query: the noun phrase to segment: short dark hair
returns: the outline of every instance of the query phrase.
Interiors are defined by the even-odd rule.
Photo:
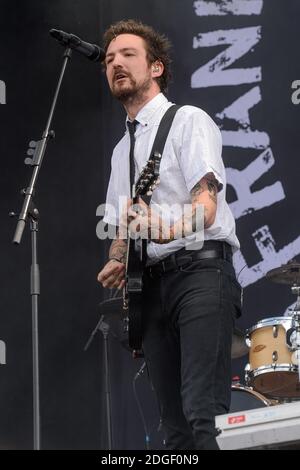
[[[103,37],[104,41],[104,50],[106,52],[111,41],[119,35],[124,34],[132,34],[141,37],[146,42],[147,59],[150,65],[151,64],[156,61],[161,61],[164,66],[164,70],[161,76],[156,78],[162,92],[167,91],[168,85],[171,78],[170,65],[171,61],[169,53],[171,48],[171,44],[167,37],[157,32],[150,26],[144,24],[140,21],[131,19],[119,21],[111,25],[105,32]]]

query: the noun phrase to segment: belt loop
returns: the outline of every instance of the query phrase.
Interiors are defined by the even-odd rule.
[[[178,267],[177,260],[178,256],[178,252],[174,252],[176,253],[172,253],[170,257],[170,259],[174,265],[175,269]]]

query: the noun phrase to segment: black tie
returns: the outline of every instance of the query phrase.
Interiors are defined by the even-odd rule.
[[[135,135],[136,127],[138,123],[139,122],[135,120],[133,121],[128,121],[127,124],[128,129],[130,138],[130,151],[129,155],[130,175],[130,193],[132,196],[132,187],[135,181],[135,166],[134,153],[135,139]]]

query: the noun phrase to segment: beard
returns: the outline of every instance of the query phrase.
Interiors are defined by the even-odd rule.
[[[130,75],[126,75],[127,82],[130,82],[126,84],[120,84],[114,82],[111,90],[114,97],[119,100],[123,105],[130,101],[142,101],[145,93],[150,89],[151,85],[151,76],[149,72],[149,75],[145,78],[143,82],[138,84],[134,78]]]

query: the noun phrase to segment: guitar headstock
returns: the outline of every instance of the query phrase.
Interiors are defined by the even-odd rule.
[[[139,177],[135,184],[135,196],[151,195],[154,190],[159,183],[159,175],[161,158],[161,154],[158,152],[154,152],[148,160]]]

